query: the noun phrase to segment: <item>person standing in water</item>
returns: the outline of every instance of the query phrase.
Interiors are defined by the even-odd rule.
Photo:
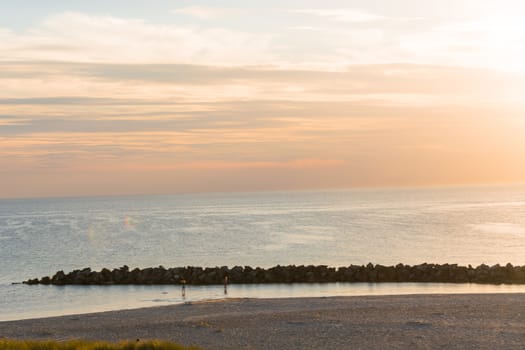
[[[180,284],[181,282],[182,288],[181,286],[182,297],[185,298],[186,294],[186,281],[185,279],[181,279]]]
[[[227,292],[228,281],[228,277],[226,274],[224,277],[224,293],[226,296]]]

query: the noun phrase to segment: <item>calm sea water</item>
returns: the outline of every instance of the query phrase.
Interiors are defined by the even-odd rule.
[[[416,264],[424,262],[470,264],[525,264],[525,186],[481,187],[415,189],[361,190],[224,194],[13,200],[0,200],[0,320],[156,305],[166,303],[181,302],[180,291],[174,287],[151,286],[81,287],[27,286],[10,284],[30,278],[53,274],[58,270],[68,271],[89,266],[94,269],[119,267],[125,264],[132,267],[166,266],[200,266],[245,265],[269,267],[279,264],[324,264],[334,266],[372,263],[391,264]],[[303,285],[293,286],[231,286],[229,296],[271,296],[340,295],[433,292],[458,292],[525,291],[521,286],[442,286],[437,284],[419,285],[365,285],[334,284],[327,286]],[[193,286],[188,301],[223,296],[221,288]]]

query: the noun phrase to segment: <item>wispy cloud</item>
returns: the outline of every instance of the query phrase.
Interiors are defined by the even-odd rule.
[[[318,8],[316,9],[310,9],[290,10],[290,12],[309,15],[317,16],[321,17],[325,17],[332,20],[346,22],[363,23],[379,21],[384,20],[389,18],[387,17],[371,13],[363,10],[351,8],[327,9]]]
[[[200,6],[187,6],[189,7],[178,8],[172,11],[173,13],[186,15],[198,18],[199,19],[211,19],[230,15],[234,15],[242,13],[242,10],[238,8],[224,7]]]
[[[0,127],[4,126],[17,126],[24,125],[30,122],[30,119],[24,118],[18,118],[6,117],[0,116]]]
[[[198,104],[201,109],[206,102],[245,101],[351,101],[355,102],[376,99],[380,96],[383,101],[424,102],[438,104],[444,101],[468,103],[474,99],[495,101],[510,100],[512,91],[521,91],[525,83],[513,74],[495,72],[490,70],[408,64],[358,65],[349,66],[344,71],[333,71],[290,69],[269,66],[257,67],[225,67],[179,64],[116,64],[94,63],[24,62],[0,62],[0,70],[12,72],[5,78],[0,77],[1,87],[0,102],[2,106],[14,105],[89,105],[93,107],[107,105],[169,105],[175,111],[180,112],[181,107]]]
[[[494,15],[483,18],[472,18],[461,21],[448,22],[437,26],[429,32],[404,34],[401,38],[401,45],[410,52],[412,56],[418,55],[420,59],[437,62],[445,60],[457,65],[464,65],[466,61],[478,66],[496,67],[500,70],[518,72],[525,72],[525,62],[522,58],[525,54],[525,48],[521,44],[525,39],[525,29],[522,24],[522,18],[514,15],[499,16]]]
[[[524,36],[517,18],[511,25],[502,21],[489,21],[480,19],[458,25],[439,22],[419,30],[415,23],[399,25],[399,20],[403,21],[409,18],[390,17],[358,9],[345,8],[341,9],[315,9],[287,10],[298,14],[321,17],[338,22],[356,23],[355,29],[347,26],[314,23],[305,25],[304,21],[292,21],[269,31],[251,30],[242,30],[205,24],[161,24],[139,19],[66,12],[53,15],[23,31],[14,31],[7,28],[0,28],[0,61],[49,61],[93,63],[196,64],[215,66],[277,66],[283,68],[294,68],[334,70],[344,70],[348,65],[365,64],[381,64],[399,62],[493,68],[524,71],[525,66],[520,59],[523,55],[523,48],[519,45]],[[236,9],[196,7],[178,9],[207,17],[213,14],[228,13]],[[3,77],[14,74],[24,74],[23,70],[2,72]]]
[[[227,65],[273,62],[273,54],[269,44],[270,36],[266,34],[256,34],[223,28],[153,24],[140,19],[132,19],[109,16],[95,16],[71,12],[66,12],[49,17],[41,24],[24,33],[17,33],[7,30],[0,30],[0,49],[2,53],[1,60],[50,60],[76,62],[106,62],[123,63],[127,62],[160,63],[212,63]]]
[[[310,26],[293,26],[295,27],[291,27],[288,29],[302,31],[321,32],[326,30],[320,27]]]

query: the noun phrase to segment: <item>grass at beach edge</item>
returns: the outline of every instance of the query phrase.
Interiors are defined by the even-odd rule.
[[[171,342],[155,340],[141,341],[123,341],[118,343],[114,343],[98,341],[74,340],[61,342],[50,340],[36,341],[38,340],[22,340],[0,339],[0,349],[3,350],[198,350],[201,348],[195,347],[187,347]]]

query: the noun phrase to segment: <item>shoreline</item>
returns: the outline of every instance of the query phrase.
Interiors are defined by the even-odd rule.
[[[4,285],[12,295],[31,293],[19,300],[19,304],[4,305],[0,314],[0,321],[12,321],[54,317],[91,313],[174,305],[205,300],[254,298],[261,299],[304,298],[366,296],[385,296],[431,294],[503,294],[525,293],[525,285],[456,284],[444,283],[335,283],[263,284],[230,285],[226,296],[222,286],[187,286],[186,296],[182,298],[180,286],[149,285],[145,286],[126,285],[94,286],[45,286]],[[21,303],[26,299],[30,304]],[[36,302],[35,298],[41,301]]]
[[[198,345],[205,349],[237,349],[241,348],[260,349],[274,348],[297,349],[396,348],[520,349],[525,342],[525,293],[513,294],[429,294],[370,296],[259,299],[237,298],[191,302],[182,304],[24,320],[0,322],[0,337],[20,339],[88,339],[114,341],[129,339],[158,339],[175,341],[187,345]]]

